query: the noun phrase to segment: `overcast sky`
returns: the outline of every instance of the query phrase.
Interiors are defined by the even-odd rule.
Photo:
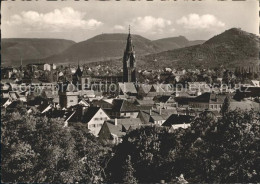
[[[172,37],[182,35],[191,40],[195,40],[200,39],[205,40],[230,28],[235,27],[241,28],[246,31],[257,34],[259,29],[258,0],[236,1],[217,1],[207,0],[194,2],[181,0],[177,1],[155,1],[151,2],[143,1],[136,2],[126,1],[74,1],[70,0],[55,2],[48,2],[45,0],[36,1],[2,1],[2,38],[60,38],[72,40],[79,42],[103,33],[127,33],[129,23],[131,27],[132,34],[138,34],[152,40],[167,37]]]

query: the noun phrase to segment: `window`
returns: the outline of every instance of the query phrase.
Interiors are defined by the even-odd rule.
[[[96,121],[100,119],[98,118],[94,118],[95,121],[96,119]]]
[[[130,115],[133,115],[135,113],[131,112]]]
[[[103,120],[102,116],[100,119],[101,120]]]
[[[70,102],[73,102],[73,100],[70,100]]]
[[[102,111],[99,113],[102,114]]]
[[[97,126],[95,124],[91,124],[90,126],[89,124],[89,128],[95,128]]]

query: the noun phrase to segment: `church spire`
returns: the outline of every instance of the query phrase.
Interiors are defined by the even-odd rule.
[[[129,26],[129,33],[127,39],[126,48],[124,53],[123,62],[123,82],[135,82],[136,80],[136,66],[135,55],[134,48],[132,42],[131,34],[130,29],[130,24]]]
[[[133,51],[132,40],[130,30],[130,24],[129,27],[129,32],[127,40],[126,49],[125,51],[130,53],[131,52]]]

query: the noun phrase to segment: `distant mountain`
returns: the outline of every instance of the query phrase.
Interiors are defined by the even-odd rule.
[[[258,59],[259,45],[259,37],[255,35],[241,30],[242,29],[232,28],[220,34],[215,36],[204,43],[200,45],[196,45],[179,49],[171,50],[159,53],[147,55],[139,58],[138,65],[141,68],[175,67],[194,68],[210,68],[224,66],[228,68],[234,68],[238,66],[242,66],[259,63]]]
[[[201,44],[205,42],[204,40],[200,40],[190,41],[186,38],[183,36],[178,36],[180,37],[175,37],[165,38],[157,40],[155,40],[152,42],[159,46],[162,51],[164,51],[176,49],[190,46],[195,45]]]
[[[50,57],[46,58],[47,62],[49,60],[54,61],[59,63],[62,62],[68,62],[80,60],[86,63],[100,61],[106,61],[111,59],[115,59],[122,58],[125,47],[128,34],[114,33],[116,34],[104,34],[98,35],[90,39],[75,44],[61,53]],[[132,35],[133,44],[135,45],[136,56],[141,56],[145,55],[152,54],[172,49],[180,48],[196,44],[202,43],[204,41],[190,41],[183,37],[182,36],[178,37],[168,38],[152,41],[141,36],[137,35]]]
[[[61,53],[50,57],[46,58],[46,60],[50,60],[58,62],[66,62],[80,60],[86,62],[99,61],[113,59],[122,57],[124,52],[125,47],[128,34],[102,34],[94,37],[85,41],[80,42],[75,44]],[[156,53],[161,51],[159,47],[151,41],[141,36],[137,35],[132,35],[133,43],[135,47],[136,55],[144,55],[149,54]]]
[[[23,58],[24,61],[29,60],[36,60],[50,56],[61,52],[73,45],[75,42],[70,40],[58,39],[48,39],[28,38],[3,38],[1,41],[1,55],[2,64],[11,65],[20,63],[20,59]]]

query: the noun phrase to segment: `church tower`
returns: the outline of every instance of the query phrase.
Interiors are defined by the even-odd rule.
[[[130,25],[129,28],[129,32],[127,40],[126,48],[124,52],[123,63],[123,82],[136,82],[136,65],[135,56],[134,47],[132,43],[132,40],[130,32]]]

